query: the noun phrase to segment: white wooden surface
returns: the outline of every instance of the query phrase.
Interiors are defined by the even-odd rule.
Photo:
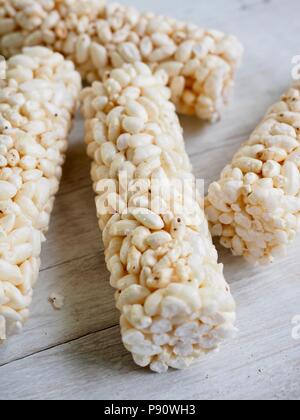
[[[292,338],[292,318],[300,312],[300,239],[290,248],[288,257],[270,267],[253,269],[240,259],[235,259],[225,251],[220,251],[220,260],[224,262],[226,275],[238,304],[238,326],[241,333],[236,340],[225,345],[219,353],[209,356],[191,369],[183,372],[171,372],[164,376],[157,376],[134,366],[120,342],[118,326],[118,314],[114,308],[113,293],[109,286],[95,214],[93,196],[89,180],[89,164],[83,143],[83,127],[79,117],[72,136],[61,189],[57,199],[47,243],[43,250],[43,264],[32,307],[32,316],[22,335],[12,338],[0,351],[0,399],[260,399],[300,399],[300,341]],[[299,30],[300,2],[296,0],[131,0],[140,8],[166,14],[237,34],[245,45],[246,53],[233,96],[221,122],[214,126],[202,125],[196,119],[182,118],[187,145],[197,176],[205,178],[209,182],[217,178],[221,170],[244,139],[248,136],[270,104],[276,100],[290,82],[292,56],[300,55]],[[59,292],[67,298],[62,311],[54,311],[47,298],[53,292]]]

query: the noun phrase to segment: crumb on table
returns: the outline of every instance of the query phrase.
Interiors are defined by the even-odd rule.
[[[57,293],[52,293],[49,298],[49,302],[50,302],[54,309],[59,310],[63,308],[65,299],[61,294]]]

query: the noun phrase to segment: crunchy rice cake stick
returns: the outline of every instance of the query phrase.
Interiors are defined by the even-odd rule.
[[[153,74],[147,64],[135,63],[113,71],[103,83],[97,82],[82,92],[83,113],[86,120],[86,140],[88,153],[93,161],[91,173],[94,184],[99,225],[103,233],[106,262],[111,275],[111,284],[116,290],[116,304],[121,313],[121,327],[123,344],[132,354],[135,362],[142,367],[149,366],[155,372],[163,373],[170,367],[178,369],[187,367],[197,358],[217,348],[221,341],[234,333],[235,305],[223,275],[223,267],[217,263],[217,253],[212,241],[205,216],[197,195],[189,190],[184,200],[181,186],[185,180],[190,187],[195,182],[184,146],[184,141],[174,105],[170,102],[170,91],[159,76]],[[157,184],[163,188],[160,201],[156,188]],[[124,188],[125,179],[129,181],[130,188]]]
[[[247,143],[241,147],[233,159],[232,163],[225,168],[219,181],[213,183],[210,187],[206,202],[206,213],[210,223],[213,236],[219,237],[222,245],[233,251],[234,255],[243,256],[252,263],[259,263],[266,264],[272,262],[276,256],[285,253],[287,245],[293,241],[300,226],[300,83],[298,82],[269,110],[262,122],[253,133]]]
[[[45,48],[36,47],[24,49],[23,53],[8,60],[5,80],[0,80],[0,342],[6,339],[9,334],[21,329],[29,314],[28,308],[32,299],[32,289],[39,274],[41,244],[45,239],[43,233],[47,230],[55,194],[58,190],[67,143],[67,138],[71,125],[72,117],[77,105],[81,85],[80,76],[75,70],[72,62],[64,61],[64,57]]]
[[[172,99],[180,113],[197,116],[201,119],[215,121],[219,118],[223,106],[227,101],[229,90],[232,85],[235,72],[241,59],[243,48],[235,37],[226,35],[218,31],[208,30],[170,18],[155,15],[151,13],[140,13],[133,8],[111,3],[107,5],[101,0],[0,0],[0,52],[8,57],[16,53],[24,46],[45,45],[73,60],[81,74],[91,83],[96,80],[102,80],[108,70],[121,67],[125,63],[143,61],[151,66],[153,71],[165,68],[169,77],[168,83],[172,93]]]

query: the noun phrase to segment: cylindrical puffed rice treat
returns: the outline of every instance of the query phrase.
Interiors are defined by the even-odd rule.
[[[102,80],[108,70],[119,67],[126,63],[142,61],[150,65],[153,71],[164,69],[168,74],[169,79],[168,83],[172,93],[172,99],[180,113],[197,116],[202,119],[213,121],[218,120],[222,108],[228,97],[229,89],[233,83],[234,75],[240,61],[243,50],[237,39],[214,30],[204,30],[195,25],[148,13],[140,13],[132,7],[127,7],[116,4],[107,4],[101,0],[0,0],[0,51],[7,57],[15,53],[24,45],[45,45],[64,54],[67,58],[72,59],[83,76],[90,82]]]
[[[63,56],[45,48],[36,47],[24,49],[23,53],[8,60],[6,64],[6,78],[0,82],[0,342],[13,332],[18,332],[22,327],[29,314],[28,308],[32,298],[32,289],[38,277],[40,262],[41,245],[44,240],[44,232],[48,229],[50,215],[54,201],[54,196],[58,189],[67,143],[67,138],[71,125],[72,117],[78,101],[81,83],[80,76],[74,69],[73,63],[65,61]]]
[[[189,366],[193,360],[218,347],[221,341],[234,334],[235,304],[223,275],[223,267],[217,263],[218,256],[209,232],[207,223],[198,195],[193,193],[195,181],[184,145],[183,135],[174,106],[170,101],[170,91],[159,76],[153,74],[147,64],[135,63],[112,71],[103,83],[97,82],[82,92],[83,113],[86,120],[86,139],[88,154],[93,160],[91,173],[94,186],[100,228],[103,232],[106,262],[111,275],[110,283],[116,290],[116,304],[121,313],[121,332],[124,345],[132,353],[134,361],[141,367],[149,366],[154,372],[164,373],[169,367],[180,369]]]
[[[264,119],[253,133],[248,141],[238,152],[233,159],[232,163],[225,168],[219,181],[214,183],[210,187],[206,202],[206,213],[211,226],[212,235],[221,238],[221,244],[232,251],[237,256],[243,256],[253,264],[259,263],[266,264],[274,261],[275,257],[285,253],[287,244],[293,241],[300,226],[300,84],[298,83],[286,93],[278,103],[271,107]]]

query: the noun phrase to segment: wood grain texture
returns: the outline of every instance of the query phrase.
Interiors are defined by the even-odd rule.
[[[300,237],[290,249],[286,258],[269,267],[251,268],[242,259],[234,258],[226,251],[220,249],[220,259],[225,265],[225,273],[238,304],[238,326],[240,333],[237,339],[225,345],[219,353],[210,355],[190,370],[157,376],[134,366],[120,342],[118,323],[118,314],[114,308],[113,292],[109,285],[95,213],[93,195],[89,178],[89,162],[85,155],[83,140],[83,123],[78,115],[72,135],[61,188],[57,198],[47,242],[43,248],[42,269],[32,305],[32,315],[22,335],[12,338],[0,351],[0,399],[197,399],[300,399],[300,341],[292,338],[292,318],[300,312]],[[289,85],[291,77],[291,58],[300,54],[299,33],[300,2],[295,0],[217,0],[196,2],[192,0],[131,0],[141,9],[167,14],[236,34],[244,44],[246,51],[242,69],[239,73],[235,91],[220,123],[213,126],[202,124],[194,118],[181,118],[185,133],[187,148],[194,166],[195,176],[206,179],[206,185],[219,176],[220,171],[255,127],[267,109]],[[52,292],[59,292],[67,298],[62,311],[54,311],[47,300]]]

